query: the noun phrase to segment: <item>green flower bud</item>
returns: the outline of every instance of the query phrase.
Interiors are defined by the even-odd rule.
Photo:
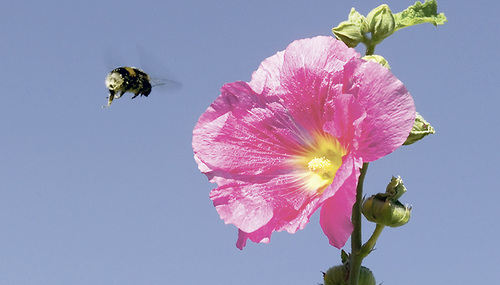
[[[349,22],[357,24],[360,29],[361,33],[364,34],[370,32],[366,19],[363,15],[358,12],[353,8],[352,7],[348,18],[348,20]]]
[[[324,274],[324,285],[348,285],[348,269],[346,265],[339,265],[331,268]],[[370,269],[366,268],[367,267],[362,266],[360,272],[358,284],[361,285],[375,285],[376,283],[374,276]]]
[[[362,212],[366,219],[372,222],[383,225],[393,227],[397,227],[401,226],[405,224],[409,221],[411,212],[411,206],[401,204],[398,200],[394,200],[388,197],[384,194],[376,194],[365,200],[362,208]]]
[[[376,283],[375,277],[374,276],[371,270],[363,266],[362,265],[360,272],[360,274],[358,284],[361,285],[375,285]]]
[[[348,21],[345,21],[340,23],[337,27],[333,28],[332,30],[337,39],[341,40],[342,41],[348,46],[352,48],[356,47],[363,39],[363,36],[361,32],[360,27],[356,24],[352,22]]]
[[[347,269],[345,265],[339,265],[331,268],[327,270],[327,272],[323,274],[324,281],[324,285],[336,285],[347,284]]]
[[[381,41],[395,32],[395,20],[392,12],[387,4],[383,4],[374,9],[367,15],[366,20],[368,24],[369,29],[372,35],[372,41],[375,43],[380,43]]]
[[[409,145],[414,143],[422,139],[426,136],[430,134],[434,134],[435,132],[434,128],[419,114],[417,112],[414,125],[407,140],[402,144],[405,145]]]
[[[379,55],[368,55],[361,58],[367,61],[372,61],[376,62],[389,69],[390,69],[390,67],[386,59]]]
[[[386,192],[386,193],[390,199],[396,200],[400,198],[407,190],[403,183],[403,180],[399,176],[397,177],[392,177],[391,182],[387,185]]]

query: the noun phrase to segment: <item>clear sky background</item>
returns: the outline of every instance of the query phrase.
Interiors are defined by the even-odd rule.
[[[0,265],[0,285],[221,284],[316,284],[322,282],[321,272],[340,262],[340,251],[330,246],[319,225],[319,214],[315,214],[306,228],[295,234],[274,233],[270,244],[248,244],[242,252],[236,248],[237,228],[220,220],[207,194],[214,186],[198,171],[191,148],[192,130],[199,117],[217,96],[223,83],[241,80],[248,81],[262,60],[283,49],[294,40],[319,35],[331,35],[331,28],[346,19],[352,6],[365,15],[373,8],[386,2],[396,13],[413,4],[414,0],[368,1],[227,0],[215,1],[170,0],[166,1],[3,1],[0,11]],[[395,75],[403,81],[413,96],[418,110],[435,128],[437,133],[410,147],[405,147],[370,165],[365,183],[366,194],[383,191],[392,175],[401,175],[409,191],[401,200],[414,206],[410,223],[401,228],[384,230],[375,250],[364,262],[382,284],[495,284],[499,282],[500,189],[499,185],[499,84],[500,4],[496,1],[472,1],[438,0],[439,12],[444,12],[450,22],[437,28],[426,24],[401,30],[377,47],[376,52],[388,60]],[[105,110],[107,91],[104,85],[105,76],[112,68],[125,65],[138,66],[155,77],[177,79],[183,86],[181,90],[154,89],[151,96],[133,99],[129,93]],[[365,222],[365,241],[372,226]]]

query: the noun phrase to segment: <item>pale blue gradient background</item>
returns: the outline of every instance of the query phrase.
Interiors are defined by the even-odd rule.
[[[220,220],[208,197],[212,185],[197,169],[191,149],[191,132],[199,116],[219,94],[220,87],[227,82],[249,79],[262,60],[285,48],[292,40],[319,35],[331,35],[331,28],[346,19],[351,7],[365,14],[384,1],[234,1],[90,1],[3,1],[0,11],[0,258],[0,285],[117,284],[314,284],[322,282],[321,272],[340,261],[340,251],[330,246],[319,225],[316,213],[306,228],[295,234],[275,233],[270,244],[249,244],[242,252],[235,247],[237,229]],[[414,97],[418,111],[436,127],[438,133],[410,147],[406,147],[370,165],[365,186],[367,194],[383,191],[391,175],[402,175],[409,191],[401,200],[414,206],[411,222],[402,228],[385,230],[374,252],[364,262],[383,284],[496,284],[499,280],[499,189],[498,183],[499,137],[499,4],[495,1],[467,1],[439,0],[439,11],[445,13],[450,22],[437,28],[428,24],[401,30],[377,47],[376,52],[386,57],[395,75],[403,81]],[[157,88],[148,98],[129,99],[130,94],[114,102],[109,109],[100,109],[106,102],[105,76],[114,65],[136,65],[158,77],[169,77],[182,82],[183,88],[174,92]],[[387,0],[394,13],[400,11],[415,1]]]

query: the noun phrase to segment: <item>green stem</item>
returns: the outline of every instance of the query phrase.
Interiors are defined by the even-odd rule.
[[[363,37],[364,38],[360,41],[366,46],[365,56],[368,55],[373,55],[375,49],[376,43],[373,42],[372,39],[365,34]]]
[[[365,55],[372,55],[374,54],[375,46],[375,45],[371,43],[373,42],[370,42],[366,44],[366,50]]]
[[[361,250],[362,248],[361,225],[361,213],[363,193],[363,184],[366,173],[368,167],[368,163],[363,163],[363,166],[360,171],[360,174],[356,191],[356,201],[353,206],[352,212],[352,216],[353,230],[351,237],[351,250],[349,276],[349,285],[357,285],[358,283],[361,266],[361,263],[364,257],[363,258]]]
[[[376,227],[372,235],[366,243],[362,246],[361,250],[361,254],[363,257],[364,258],[365,257],[372,252],[374,248],[377,240],[385,227],[385,226],[380,224],[376,224]]]

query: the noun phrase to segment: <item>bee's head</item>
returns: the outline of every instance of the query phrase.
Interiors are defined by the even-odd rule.
[[[107,88],[111,91],[115,91],[119,90],[122,86],[124,82],[123,78],[119,73],[115,72],[112,72],[107,75],[105,83]]]
[[[151,83],[149,81],[145,81],[144,83],[143,81],[143,88],[141,93],[143,93],[141,94],[147,97],[151,92],[152,88],[152,87]]]

